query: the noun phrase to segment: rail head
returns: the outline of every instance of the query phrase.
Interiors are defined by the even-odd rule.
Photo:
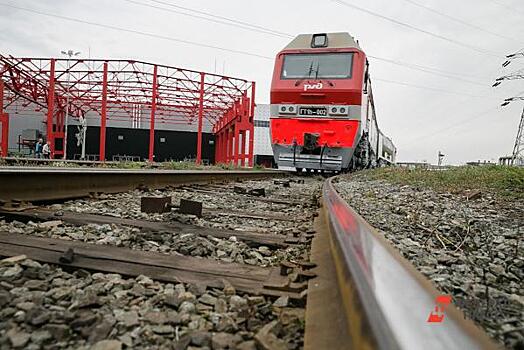
[[[133,175],[139,174],[148,175],[196,175],[200,174],[205,175],[229,175],[233,176],[238,175],[242,176],[247,174],[262,175],[276,175],[290,173],[285,171],[272,169],[264,170],[243,169],[227,170],[199,170],[185,169],[179,170],[157,169],[136,169],[92,167],[92,168],[79,167],[41,166],[0,166],[0,175],[34,175],[35,173],[42,174],[85,174],[89,175],[90,173],[99,174],[106,174]]]
[[[469,320],[465,320],[461,312],[450,304],[444,311],[442,322],[429,323],[427,318],[437,308],[436,299],[440,294],[432,284],[408,262],[374,229],[347,204],[336,191],[333,185],[335,177],[327,180],[323,187],[323,210],[329,225],[331,249],[337,272],[339,289],[344,301],[344,309],[353,347],[347,348],[382,349],[422,349],[426,350],[439,349],[445,350],[456,349],[493,349],[497,348],[489,338]]]
[[[266,170],[262,171],[248,170],[141,170],[91,168],[29,167],[0,167],[0,201],[6,203],[28,201],[32,202],[70,199],[88,196],[93,193],[112,193],[129,191],[140,187],[157,188],[163,188],[174,185],[201,183],[216,181],[230,181],[269,178],[285,176],[286,172]]]

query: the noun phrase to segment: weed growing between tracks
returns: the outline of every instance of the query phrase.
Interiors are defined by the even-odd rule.
[[[460,193],[466,191],[484,191],[493,193],[502,198],[513,199],[524,199],[524,168],[499,166],[462,166],[440,171],[432,171],[424,169],[383,168],[367,171],[362,174],[372,180],[385,180],[403,185],[407,185],[424,187],[428,187],[438,191],[444,191],[454,193]]]

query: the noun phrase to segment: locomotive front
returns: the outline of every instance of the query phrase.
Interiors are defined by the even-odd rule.
[[[360,47],[348,33],[330,33],[326,34],[303,34],[298,36],[277,55],[272,81],[270,119],[272,145],[276,163],[284,167],[293,167],[300,171],[304,169],[316,169],[338,171],[349,168],[352,157],[361,135],[361,113],[362,95],[366,57]]]

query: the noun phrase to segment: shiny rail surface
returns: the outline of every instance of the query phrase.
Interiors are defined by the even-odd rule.
[[[205,171],[183,170],[138,170],[91,168],[57,168],[35,167],[0,167],[0,201],[6,202],[19,201],[39,201],[60,200],[87,196],[93,193],[116,193],[135,189],[142,186],[150,188],[159,188],[173,185],[203,183],[214,181],[249,180],[269,178],[284,176],[286,172],[268,170],[260,171],[249,170],[241,171]]]
[[[444,319],[439,323],[428,323],[428,315],[435,310],[436,298],[439,293],[428,280],[409,263],[377,232],[344,201],[336,191],[332,183],[337,177],[326,180],[323,189],[323,209],[329,228],[331,248],[340,292],[350,336],[346,349],[440,349],[444,350],[457,349],[492,349],[496,348],[487,335],[463,317],[462,313],[451,305],[444,310]]]

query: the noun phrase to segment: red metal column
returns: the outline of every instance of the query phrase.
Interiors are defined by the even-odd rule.
[[[0,73],[0,123],[2,128],[2,132],[0,136],[0,157],[8,157],[8,147],[9,125],[9,117],[7,113],[4,113],[3,107],[4,95],[4,84]]]
[[[197,152],[196,163],[199,164],[201,163],[202,151],[202,133],[203,115],[204,93],[205,73],[200,73],[201,77],[200,86],[199,109],[198,116],[198,123],[197,146]]]
[[[51,153],[51,158],[54,158],[54,132],[53,128],[54,120],[54,115],[55,93],[55,59],[51,59],[50,64],[50,74],[48,90],[48,94],[47,105],[48,109],[47,116],[47,139],[50,143]]]
[[[217,132],[215,138],[215,163],[220,163],[221,151],[220,144],[221,146],[221,132]]]
[[[234,138],[234,151],[233,155],[234,159],[234,165],[238,167],[239,153],[240,139],[239,134],[240,136],[240,130],[239,132],[240,127],[239,123],[235,123],[234,126],[234,133],[235,131]]]
[[[108,62],[104,62],[103,67],[103,79],[102,92],[101,115],[100,134],[99,157],[99,161],[105,161],[106,135],[107,108],[107,96],[108,74]]]
[[[255,82],[252,83],[251,100],[251,106],[249,118],[250,125],[249,128],[250,133],[249,134],[249,148],[248,155],[249,163],[249,167],[253,167],[253,162],[254,154],[253,156],[254,146],[254,121],[255,99]]]
[[[228,150],[229,136],[229,132],[227,129],[223,131],[223,143],[222,148],[223,152],[222,161],[223,163],[227,163],[228,157]]]
[[[0,138],[1,138],[0,147],[0,156],[3,157],[7,157],[8,155],[9,133],[9,114],[7,113],[0,113],[0,123],[2,127],[2,132]]]
[[[149,149],[149,161],[152,162],[154,161],[154,145],[155,125],[156,102],[157,96],[157,88],[158,90],[157,81],[157,77],[158,73],[157,68],[158,68],[155,64],[154,69],[153,76],[152,99],[151,107],[150,122],[150,126]]]
[[[229,134],[229,138],[228,151],[229,155],[228,159],[228,163],[231,163],[233,160],[233,155],[234,137],[234,130],[231,126],[228,130]]]
[[[222,153],[221,162],[223,163],[227,163],[228,151],[228,143],[229,135],[227,130],[224,130],[222,133],[223,137],[222,140],[222,144],[221,149],[222,147]]]
[[[225,133],[222,129],[219,134],[220,135],[219,142],[218,146],[220,151],[219,152],[219,159],[218,159],[217,163],[222,163],[224,162],[225,154]]]
[[[242,131],[241,134],[242,138],[241,147],[241,166],[243,167],[245,166],[246,154],[246,131]]]

